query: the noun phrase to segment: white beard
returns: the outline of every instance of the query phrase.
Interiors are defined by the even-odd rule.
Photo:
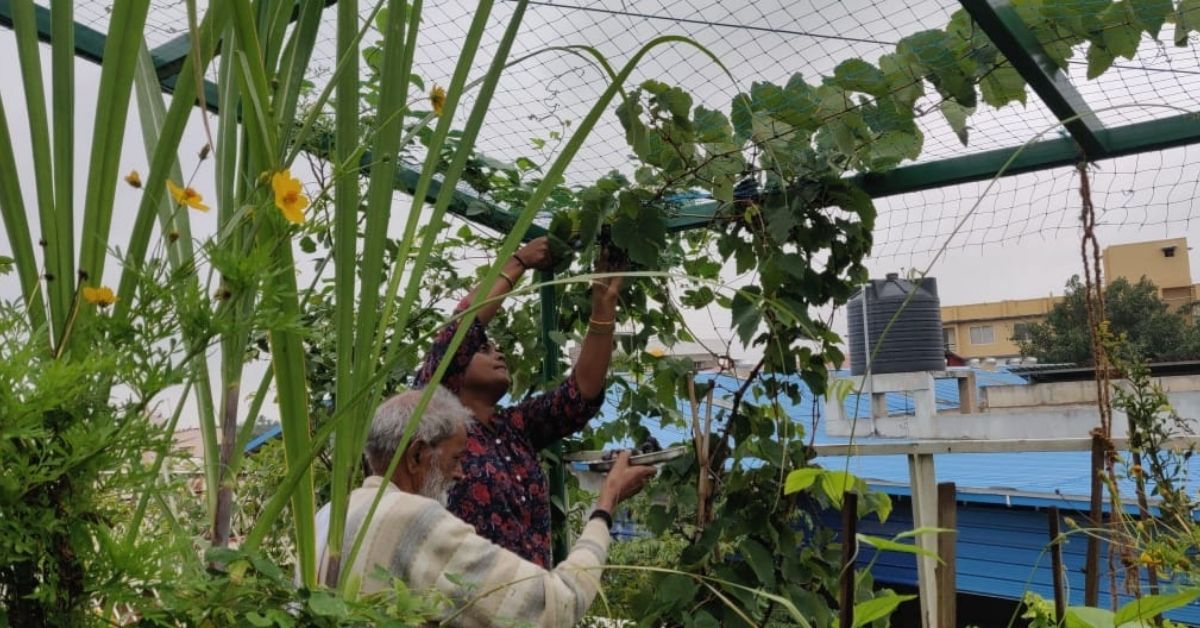
[[[443,506],[448,506],[449,491],[453,484],[453,479],[445,475],[441,470],[440,457],[435,453],[430,459],[430,467],[422,483],[420,490],[421,495],[434,500]]]

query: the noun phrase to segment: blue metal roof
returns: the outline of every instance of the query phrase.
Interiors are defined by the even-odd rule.
[[[965,497],[983,502],[994,502],[997,498],[988,496],[987,492],[1038,494],[1057,501],[1060,507],[1090,493],[1090,452],[1029,452],[1025,453],[958,454],[937,456],[936,473],[938,481],[953,481],[961,488],[980,489],[984,492]],[[849,471],[865,479],[888,483],[908,483],[907,459],[902,455],[855,456],[821,460],[825,466],[848,465]],[[827,436],[823,427],[823,405],[797,377],[802,396],[798,404],[782,399],[781,410],[804,429],[806,438],[817,444],[837,444],[849,442],[848,438]],[[690,427],[663,425],[658,418],[647,418],[642,423],[663,446],[692,441]],[[974,369],[978,388],[1001,385],[1025,385],[1023,379],[1001,367],[993,370]],[[742,382],[727,375],[700,374],[697,382],[715,381],[716,397],[729,402]],[[958,408],[957,382],[953,379],[934,380],[939,410]],[[850,394],[845,401],[845,416],[866,417],[870,407],[865,395],[860,403],[858,395]],[[912,398],[899,393],[887,395],[889,410],[893,414],[913,413]],[[619,397],[614,390],[602,410],[602,421],[612,421],[617,415],[616,401]],[[881,439],[865,433],[854,438],[856,443],[899,442],[895,439]],[[1192,459],[1192,478],[1200,477],[1200,456]],[[1120,484],[1123,495],[1133,496],[1133,484],[1124,480]],[[686,417],[691,414],[686,402],[681,402],[680,409]],[[766,399],[751,395],[749,400],[761,403]],[[844,376],[849,374],[843,370],[833,374]],[[617,445],[626,446],[632,444],[627,440]],[[1189,488],[1200,486],[1194,479]],[[719,407],[714,413],[714,420],[720,413]],[[1004,498],[1011,504],[1011,496]]]
[[[270,440],[279,436],[282,434],[281,424],[276,424],[265,431],[248,442],[244,449],[244,453],[252,453],[258,450]]]

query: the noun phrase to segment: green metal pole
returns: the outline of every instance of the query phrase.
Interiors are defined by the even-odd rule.
[[[567,504],[566,481],[566,472],[561,460],[563,448],[561,442],[556,442],[549,448],[553,458],[548,470],[553,559],[556,564],[566,559],[569,548],[566,510]],[[547,386],[552,385],[558,377],[560,348],[551,337],[551,332],[558,330],[558,313],[556,287],[552,285],[545,285],[540,289],[541,309],[541,330],[542,342],[546,349],[543,365],[542,382]],[[554,271],[542,271],[539,275],[539,280],[544,283],[554,280]]]

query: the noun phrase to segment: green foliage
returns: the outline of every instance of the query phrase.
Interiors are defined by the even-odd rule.
[[[151,539],[137,539],[131,547],[120,542],[132,509],[128,496],[154,483],[145,454],[166,451],[170,436],[151,417],[152,402],[163,389],[182,381],[185,353],[172,337],[179,331],[160,292],[148,285],[132,307],[138,317],[127,325],[102,312],[85,318],[77,312],[65,332],[83,347],[65,361],[48,354],[46,328],[30,329],[23,308],[7,303],[0,305],[0,452],[5,468],[0,481],[0,607],[12,625],[90,624],[96,600],[126,599],[134,583],[154,578],[169,562],[167,548]],[[124,394],[110,401],[111,386],[119,386]],[[79,299],[76,308],[96,308]],[[128,351],[129,346],[144,347],[139,351]]]
[[[156,603],[139,605],[142,626],[252,626],[287,628],[291,627],[380,626],[398,627],[424,624],[442,615],[450,602],[439,596],[411,592],[400,580],[388,577],[393,588],[354,599],[344,598],[335,591],[324,588],[309,589],[294,587],[290,577],[270,559],[252,552],[215,548],[206,553],[206,560],[211,565],[204,574],[198,574],[179,582],[162,583],[156,590],[159,599]]]
[[[1200,330],[1185,312],[1175,312],[1159,297],[1157,287],[1145,277],[1134,284],[1123,278],[1117,278],[1105,288],[1105,306],[1110,333],[1123,338],[1127,351],[1152,361],[1167,361],[1200,358]],[[1092,350],[1087,317],[1084,285],[1076,275],[1068,281],[1063,299],[1051,309],[1044,322],[1029,324],[1026,339],[1016,339],[1023,355],[1037,356],[1042,362],[1092,364]]]

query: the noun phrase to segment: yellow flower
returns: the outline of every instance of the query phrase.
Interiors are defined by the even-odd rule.
[[[182,188],[169,180],[165,182],[171,195],[177,204],[186,206],[201,211],[209,211],[210,208],[202,202],[203,198],[195,189],[188,187]]]
[[[273,174],[271,181],[272,188],[274,192],[275,205],[279,208],[285,218],[293,223],[300,224],[304,222],[303,210],[309,205],[309,199],[302,194],[300,181],[290,176],[290,170],[286,169]]]
[[[664,349],[657,347],[653,347],[646,351],[649,355],[655,358],[659,358],[664,357],[665,353]]]
[[[1077,525],[1075,521],[1070,517],[1064,517],[1064,522],[1069,528],[1073,528],[1077,527]]]
[[[443,109],[446,99],[446,92],[444,88],[435,84],[430,92],[430,100],[434,113],[439,116],[442,114]]]
[[[137,170],[131,170],[128,175],[125,176],[124,179],[126,183],[135,188],[142,188],[142,182],[139,174]]]
[[[117,298],[113,292],[109,287],[103,286],[97,288],[86,286],[82,288],[82,295],[85,301],[91,304],[104,308],[116,302]]]
[[[1153,556],[1149,552],[1143,551],[1139,558],[1139,562],[1144,565],[1150,567],[1158,567],[1162,565],[1162,561]]]

